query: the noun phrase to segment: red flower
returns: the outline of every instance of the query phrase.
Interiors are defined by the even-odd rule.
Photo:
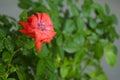
[[[51,20],[49,15],[45,13],[38,13],[37,11],[36,15],[33,15],[28,18],[26,22],[21,22],[20,20],[19,24],[24,28],[20,30],[20,32],[31,37],[35,39],[36,48],[39,52],[40,50],[43,42],[44,43],[49,43],[55,35],[56,33],[55,31],[54,33],[53,24]]]

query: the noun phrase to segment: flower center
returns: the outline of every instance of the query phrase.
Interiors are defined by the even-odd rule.
[[[44,31],[46,27],[46,25],[44,23],[40,22],[38,22],[38,28],[42,31]]]

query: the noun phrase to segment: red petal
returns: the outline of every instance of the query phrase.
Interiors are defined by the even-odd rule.
[[[49,25],[52,26],[53,24],[51,20],[49,15],[45,13],[41,13],[43,14],[37,12],[37,15],[40,20],[44,23],[49,26]]]
[[[18,31],[20,31],[20,32],[24,34],[29,34],[23,29]]]
[[[22,27],[26,29],[28,26],[29,25],[25,22],[19,22],[19,23]]]
[[[41,50],[42,42],[38,41],[35,41],[37,51],[40,51]]]
[[[47,38],[41,41],[44,43],[50,43],[51,39],[49,38]]]
[[[27,19],[27,21],[29,25],[30,28],[37,28],[38,26],[37,21],[37,17],[34,15],[33,15]]]
[[[33,38],[35,38],[35,35],[33,33],[29,33],[25,30],[23,29],[18,31],[20,31],[20,32]]]
[[[42,44],[41,40],[41,36],[40,32],[36,30],[35,35],[35,40],[36,48],[39,52],[40,51]]]

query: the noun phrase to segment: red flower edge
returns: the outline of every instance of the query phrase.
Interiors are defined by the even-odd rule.
[[[19,29],[20,32],[33,38],[34,38],[37,51],[40,51],[41,49],[42,44],[45,43],[50,43],[51,39],[52,40],[56,33],[54,30],[52,20],[51,20],[49,15],[46,13],[41,13],[37,12],[36,15],[33,15],[27,18],[27,21],[25,22],[20,21],[19,24],[23,27],[20,31]]]

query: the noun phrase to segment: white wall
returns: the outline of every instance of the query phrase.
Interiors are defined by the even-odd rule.
[[[17,19],[18,19],[19,15],[21,11],[20,8],[19,10],[17,6],[18,0],[0,0],[0,14],[5,14],[13,17]],[[115,43],[118,47],[119,53],[118,58],[118,62],[116,66],[114,67],[113,68],[108,65],[104,59],[104,57],[101,64],[102,65],[105,72],[108,76],[109,78],[109,80],[120,80],[120,42],[118,39]],[[117,16],[119,20],[118,24],[119,22],[118,28],[117,26],[117,30],[120,34],[120,22],[119,24],[120,21],[120,0],[94,0],[97,2],[101,3],[103,6],[105,3],[109,4],[109,5],[111,9],[111,13],[115,13]]]

